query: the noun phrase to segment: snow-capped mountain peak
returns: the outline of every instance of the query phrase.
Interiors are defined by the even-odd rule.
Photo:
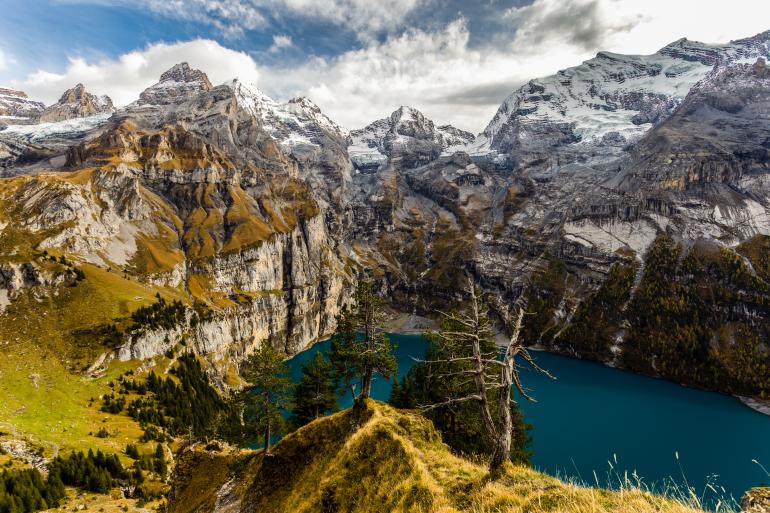
[[[44,110],[45,106],[42,102],[34,101],[30,99],[25,92],[8,87],[4,87],[0,86],[0,123],[8,122],[13,123],[27,122],[36,118]]]
[[[113,103],[109,97],[105,95],[100,97],[87,92],[83,84],[79,83],[74,87],[64,92],[58,102],[45,109],[40,115],[40,122],[56,122],[74,118],[79,118],[92,116],[103,113],[110,113],[114,111]]]
[[[348,152],[355,166],[361,169],[371,170],[379,168],[397,153],[401,154],[407,147],[411,153],[423,154],[414,164],[424,163],[442,154],[452,153],[470,143],[475,139],[474,135],[450,125],[437,126],[419,110],[408,106],[401,106],[388,117],[375,121],[362,129],[351,131],[349,137]]]
[[[265,94],[255,86],[245,84],[235,79],[230,86],[235,92],[239,105],[250,112],[262,123],[262,127],[283,147],[290,151],[299,146],[313,146],[320,147],[323,143],[322,139],[328,137],[341,141],[345,140],[347,132],[325,115],[318,106],[306,97],[294,98],[284,103],[276,101]]]
[[[204,72],[190,67],[188,63],[184,62],[175,65],[161,75],[159,82],[144,90],[135,104],[142,105],[148,104],[157,105],[162,105],[178,103],[196,94],[212,90],[212,85],[207,76]]]
[[[770,31],[757,36],[723,45],[710,45],[683,39],[673,42],[652,55],[626,55],[604,52],[578,66],[560,71],[554,75],[530,81],[506,99],[472,148],[474,153],[484,153],[491,150],[506,153],[515,147],[529,144],[536,140],[551,145],[601,141],[609,137],[620,142],[637,140],[652,126],[668,117],[696,83],[704,77],[715,65],[739,61],[751,61],[770,53]]]

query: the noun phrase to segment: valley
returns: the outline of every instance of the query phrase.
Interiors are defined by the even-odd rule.
[[[479,136],[449,125],[438,125],[413,107],[399,106],[391,115],[354,131],[342,128],[306,97],[279,102],[239,79],[213,85],[206,73],[182,62],[171,67],[129,105],[117,106],[78,83],[49,107],[12,88],[0,88],[0,442],[9,467],[47,466],[57,455],[92,449],[115,455],[136,477],[112,469],[112,478],[125,480],[122,492],[102,508],[124,509],[127,499],[177,511],[254,510],[254,503],[313,511],[319,502],[302,503],[304,477],[282,476],[260,453],[203,443],[225,435],[231,400],[247,385],[242,373],[248,357],[265,341],[287,358],[304,354],[333,333],[361,278],[368,278],[385,304],[389,324],[409,317],[413,329],[435,328],[440,315],[465,295],[468,280],[481,290],[500,340],[512,333],[516,307],[528,311],[522,334],[525,345],[700,389],[743,397],[762,408],[770,399],[770,67],[770,31],[720,46],[679,40],[646,57],[602,52],[578,66],[529,82],[513,92]],[[484,481],[480,464],[451,455],[430,423],[415,414],[368,402],[363,411],[346,411],[297,431],[275,448],[281,452],[352,445],[375,451],[380,436],[394,452],[380,455],[415,487],[391,498],[405,511],[419,503],[428,511],[478,510],[558,511],[564,499],[592,511],[687,511],[704,505],[672,502],[633,488],[630,495],[563,484],[527,468],[507,468],[498,481]],[[359,464],[308,452],[306,472],[317,472],[338,508],[359,492],[321,468]],[[191,397],[184,407],[158,400],[177,388],[142,389],[159,375]],[[199,475],[200,462],[177,468],[176,455],[218,465],[217,475]],[[363,429],[332,436],[324,431],[357,415]],[[184,480],[171,479],[154,467],[158,450]],[[244,476],[287,485],[286,494],[246,482]],[[752,474],[755,483],[733,480],[729,490],[737,495],[766,478]],[[199,432],[187,433],[178,425],[180,411],[198,423]],[[86,490],[67,482],[71,509]],[[186,486],[203,482],[207,491],[197,503]],[[541,465],[552,474],[567,463],[550,461]],[[127,402],[109,410],[115,393]],[[768,418],[751,417],[762,432]],[[149,424],[143,408],[159,414]],[[129,444],[138,444],[137,454],[127,455]],[[402,467],[394,454],[408,458]]]

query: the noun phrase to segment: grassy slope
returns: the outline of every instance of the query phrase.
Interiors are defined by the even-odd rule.
[[[270,456],[225,451],[218,454],[199,449],[187,451],[180,461],[184,474],[171,502],[171,513],[209,513],[217,500],[217,491],[235,474],[237,478],[230,492],[242,497],[236,509],[247,512],[442,512],[590,512],[660,512],[681,513],[697,511],[674,501],[655,496],[637,489],[610,491],[572,485],[525,467],[508,465],[493,479],[485,467],[451,454],[429,421],[413,412],[397,410],[374,401],[368,401],[365,408],[350,410],[317,421],[284,438]]]
[[[159,291],[168,297],[174,297],[175,291],[163,290],[127,279],[118,274],[90,265],[82,265],[86,278],[74,287],[57,287],[53,294],[39,296],[30,290],[22,294],[0,317],[0,398],[0,430],[16,436],[22,436],[46,448],[75,449],[100,448],[115,452],[121,451],[127,442],[136,440],[142,434],[139,425],[125,415],[109,415],[99,411],[99,396],[109,392],[108,382],[124,372],[137,366],[139,362],[113,362],[105,375],[98,378],[88,378],[83,371],[106,349],[87,337],[73,335],[74,331],[125,320],[135,308],[154,302],[154,294]],[[88,435],[104,426],[113,436],[103,439]],[[88,401],[98,399],[90,407]]]

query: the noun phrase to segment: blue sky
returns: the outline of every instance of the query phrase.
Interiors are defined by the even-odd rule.
[[[310,97],[343,126],[354,128],[385,115],[402,104],[415,105],[439,122],[450,122],[474,131],[482,129],[502,100],[524,81],[576,64],[602,50],[630,53],[650,53],[681,36],[708,42],[724,42],[770,29],[770,8],[765,0],[733,0],[727,10],[722,2],[706,0],[381,0],[0,0],[0,82],[26,90],[31,96],[50,103],[78,80],[98,94],[110,94],[118,104],[127,104],[176,60],[186,60],[207,72],[215,83],[236,77],[253,83],[278,100],[301,94]]]
[[[416,6],[394,26],[369,31],[317,16],[304,16],[301,11],[268,7],[255,9],[265,17],[265,23],[254,28],[244,28],[242,33],[232,34],[212,23],[215,19],[236,26],[238,21],[211,14],[193,19],[149,7],[157,2],[109,0],[0,0],[3,14],[0,18],[0,45],[12,55],[20,55],[15,73],[30,72],[41,67],[52,70],[63,69],[68,56],[77,55],[92,60],[116,56],[145,45],[161,41],[170,42],[202,38],[216,40],[228,47],[246,52],[261,63],[273,63],[278,60],[303,60],[310,56],[332,57],[365,45],[372,39],[382,41],[388,36],[411,29],[427,30],[444,26],[459,17],[464,17],[468,22],[472,45],[486,43],[486,36],[493,32],[497,38],[504,33],[513,34],[515,28],[499,24],[499,14],[511,7],[527,4],[529,0],[502,0],[471,2],[459,0],[442,0],[434,2],[406,2]],[[293,45],[279,54],[270,51],[274,36],[289,36]]]

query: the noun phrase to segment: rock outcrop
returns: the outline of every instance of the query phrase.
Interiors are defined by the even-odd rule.
[[[633,149],[632,163],[624,173],[620,187],[628,190],[646,188],[681,191],[711,185],[726,185],[767,198],[770,191],[758,176],[764,174],[770,165],[770,71],[761,57],[753,64],[740,64],[717,67],[693,87],[680,106],[671,117],[649,132]]]
[[[161,105],[172,104],[186,101],[196,94],[208,92],[212,89],[212,85],[205,73],[199,70],[191,68],[188,63],[184,62],[174,66],[162,74],[159,82],[143,91],[136,103],[140,105],[148,104],[153,105]]]
[[[741,507],[741,511],[745,513],[770,513],[770,488],[766,487],[759,487],[749,490],[741,499],[740,505]]]
[[[433,122],[415,108],[401,106],[388,117],[374,122],[364,128],[350,132],[347,150],[354,165],[364,172],[375,170],[390,160],[395,167],[412,168],[426,164],[436,159],[443,153],[449,153],[472,142],[475,138],[472,134],[448,125],[436,127]]]
[[[162,353],[181,339],[216,361],[237,361],[263,338],[291,355],[329,333],[357,275],[367,272],[395,309],[425,316],[452,306],[471,277],[482,288],[503,331],[519,299],[534,313],[523,334],[530,344],[698,386],[759,398],[770,394],[766,371],[770,356],[770,265],[770,189],[767,69],[757,54],[767,53],[770,33],[719,47],[678,40],[651,57],[602,54],[580,66],[525,85],[506,101],[480,138],[448,126],[438,126],[416,110],[404,107],[363,129],[346,133],[306,98],[281,103],[238,81],[213,87],[203,73],[184,64],[171,68],[134,103],[86,129],[62,135],[0,131],[0,141],[12,150],[5,173],[19,176],[0,192],[0,227],[12,228],[14,244],[1,247],[0,260],[16,258],[19,246],[29,251],[56,250],[146,284],[182,294],[189,306],[187,321],[173,330],[149,331],[125,341],[115,354],[121,358],[144,358]]]
[[[41,102],[30,100],[25,92],[5,87],[0,87],[0,125],[15,124],[27,122],[36,119],[45,108],[45,105]]]
[[[86,91],[83,84],[77,84],[76,86],[64,92],[58,102],[48,107],[39,114],[39,122],[58,122],[76,118],[82,118],[104,113],[112,113],[114,109],[111,99],[107,96],[98,97]]]

